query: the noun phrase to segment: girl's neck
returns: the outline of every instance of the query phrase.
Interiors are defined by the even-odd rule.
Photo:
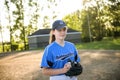
[[[64,40],[55,40],[59,45],[64,46]]]

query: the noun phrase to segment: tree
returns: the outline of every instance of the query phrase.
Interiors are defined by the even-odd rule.
[[[103,33],[105,32],[105,23],[106,23],[104,19],[106,18],[105,13],[103,13],[107,11],[104,10],[104,6],[105,7],[107,3],[106,4],[105,0],[98,0],[100,1],[96,0],[92,1],[93,0],[87,0],[89,1],[85,0],[84,5],[87,6],[86,12],[87,10],[87,14],[88,20],[87,18],[89,25],[88,25],[90,28],[90,32],[92,33],[88,33],[92,35],[90,37],[94,40],[103,40],[101,39],[105,36],[104,35]]]
[[[24,47],[26,51],[26,41],[25,36],[26,36],[25,32],[24,21],[24,0],[11,0],[12,3],[15,4],[16,8],[15,12],[14,10],[13,13],[15,20],[14,19],[15,23],[13,26],[13,33],[20,31],[19,32],[21,33],[17,34],[14,34],[14,42],[22,42],[24,43]],[[20,38],[20,39],[19,40],[19,38]],[[21,40],[22,41],[20,41],[20,40]]]
[[[106,31],[106,26],[107,28],[106,23],[111,19],[107,17],[109,16],[107,15],[108,11],[106,8],[106,6],[108,7],[107,3],[108,4],[105,0],[99,0],[101,1],[96,0],[92,1],[94,0],[84,0],[83,4],[84,8],[79,12],[79,16],[78,14],[77,11],[73,13],[68,15],[64,18],[65,20],[69,25],[69,26],[73,26],[74,22],[75,23],[74,28],[75,30],[75,28],[78,24],[82,32],[82,40],[86,42],[88,42],[94,40],[102,40],[102,38],[106,35],[104,34]]]
[[[45,29],[50,28],[49,16],[48,18],[48,16],[44,16],[43,21],[44,21],[43,25]]]
[[[1,40],[2,50],[4,53],[4,47],[3,36],[2,28],[1,23],[1,18],[0,20],[0,36]]]
[[[2,10],[2,7],[0,7],[0,41],[1,40],[0,44],[0,48],[1,48],[3,49],[1,49],[3,53],[4,51],[4,47],[3,34],[3,26],[1,24],[2,24],[1,20],[2,14],[1,16],[2,12],[1,14]],[[1,5],[1,4],[0,3],[0,5]],[[2,46],[3,47],[1,47],[1,46]]]
[[[80,15],[81,13],[78,9],[77,11],[70,14],[64,17],[63,19],[67,24],[68,27],[75,30],[80,31],[81,31],[81,26],[80,28],[81,24],[80,18],[82,16]]]
[[[39,11],[40,9],[39,8],[40,8],[40,4],[38,4],[39,3],[38,0],[29,0],[29,2],[28,2],[29,11],[33,10],[34,7],[34,11],[32,13],[29,13],[29,15],[28,15],[30,17],[28,28],[30,27],[31,24],[31,29],[32,29],[30,33],[33,32],[38,29],[38,20],[40,16],[40,12]],[[30,35],[30,34],[27,34]],[[26,17],[26,16],[25,16]],[[29,33],[29,32],[28,33]]]
[[[10,47],[12,52],[12,46],[13,48],[12,43],[13,40],[12,33],[13,35],[11,22],[11,18],[10,14],[11,14],[10,10],[10,6],[9,6],[11,2],[7,0],[5,0],[5,4],[7,9],[8,15],[8,19],[9,25],[8,23],[10,34]]]
[[[85,5],[91,1],[92,0],[83,0],[83,5],[86,13],[87,11],[88,14],[84,16],[86,16],[86,18],[85,25],[86,23],[88,27],[89,28],[84,28],[82,25],[82,29],[84,33],[85,30],[85,33],[87,29],[88,34],[85,34],[83,33],[82,38],[82,40],[86,42],[90,41],[91,42],[92,41],[91,36],[90,21],[89,15],[90,17],[89,13],[89,10],[88,8],[87,10],[88,6],[89,5]],[[83,10],[83,12],[84,12],[84,11]],[[86,22],[87,20],[87,23]],[[88,35],[89,35],[89,36],[88,37]],[[88,38],[89,38],[89,39],[88,40]]]
[[[89,17],[88,13],[89,15],[88,10],[86,13],[86,10],[82,10],[81,15],[82,16],[81,19],[82,24],[81,25],[82,29],[82,33],[81,37],[83,42],[87,42],[91,41],[91,37],[90,26],[90,21]]]
[[[112,3],[110,4],[108,9],[112,19],[111,20],[110,22],[112,26],[114,26],[113,30],[114,34],[114,37],[116,37],[120,36],[120,14],[119,16],[120,12],[120,1],[118,0],[108,0]]]
[[[48,15],[44,15],[43,18],[43,28],[50,28],[50,22],[56,19],[57,15],[57,13],[54,9],[56,6],[57,8],[58,3],[60,0],[47,0],[45,4],[47,5],[43,7],[42,10],[45,10],[46,9],[50,11],[50,14]],[[50,16],[49,17],[49,15],[50,15]]]

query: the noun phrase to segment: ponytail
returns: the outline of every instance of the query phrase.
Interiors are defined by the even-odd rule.
[[[49,44],[51,44],[54,40],[55,42],[55,35],[53,35],[53,30],[51,30],[49,40]]]

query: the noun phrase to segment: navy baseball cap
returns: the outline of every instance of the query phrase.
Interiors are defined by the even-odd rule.
[[[53,30],[57,29],[58,30],[65,27],[66,29],[66,23],[62,20],[57,20],[53,22],[52,27]]]

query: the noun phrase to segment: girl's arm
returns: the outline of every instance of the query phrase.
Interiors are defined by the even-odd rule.
[[[46,68],[42,68],[42,73],[45,75],[49,75],[49,76],[53,75],[64,74],[65,73],[70,69],[71,65],[69,64],[65,64],[65,66],[63,68],[59,69]]]

